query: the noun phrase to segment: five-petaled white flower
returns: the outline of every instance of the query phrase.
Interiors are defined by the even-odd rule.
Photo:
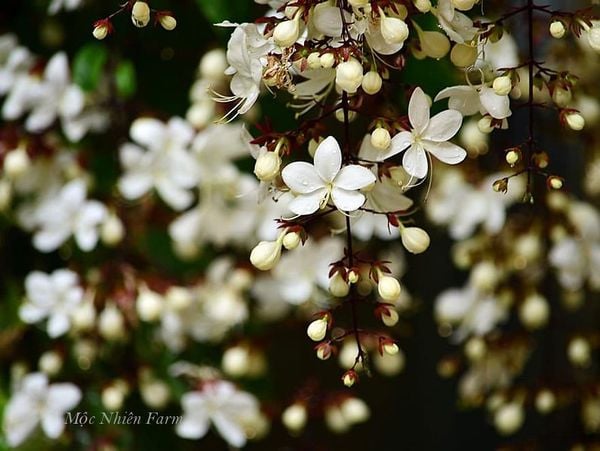
[[[55,338],[67,332],[70,326],[70,315],[83,300],[83,290],[78,284],[78,277],[76,273],[66,269],[58,269],[51,274],[47,274],[37,271],[31,272],[25,280],[26,296],[27,300],[21,307],[19,313],[22,320],[27,323],[32,324],[48,318],[47,331],[50,337]]]
[[[81,399],[81,390],[72,383],[57,383],[49,385],[47,376],[42,373],[30,373],[20,381],[19,387],[6,406],[4,413],[3,428],[7,442],[12,447],[18,446],[26,440],[39,423],[46,435],[53,439],[58,438],[64,430],[65,425],[64,414],[78,404]]]
[[[365,201],[365,196],[357,191],[375,182],[376,178],[370,170],[358,165],[349,165],[342,167],[342,156],[340,147],[335,138],[330,136],[321,143],[316,150],[314,157],[314,165],[306,162],[295,162],[288,165],[282,171],[282,179],[297,197],[289,203],[289,209],[294,213],[300,215],[308,215],[327,205],[330,197],[336,207],[340,210],[349,212],[354,211],[361,207]]]
[[[199,439],[207,433],[210,423],[212,423],[220,435],[231,445],[235,447],[241,447],[245,445],[247,439],[244,430],[244,424],[250,422],[260,414],[258,402],[253,396],[248,393],[237,390],[234,385],[229,382],[216,380],[206,383],[201,391],[190,392],[183,395],[181,402],[183,409],[183,417],[176,429],[178,436],[190,439]]]
[[[409,103],[408,114],[412,130],[400,132],[392,138],[391,144],[387,152],[383,157],[386,159],[407,149],[403,157],[402,165],[408,174],[419,179],[426,177],[428,170],[428,161],[426,152],[433,154],[436,158],[448,164],[459,164],[466,156],[466,150],[448,141],[457,133],[462,124],[462,115],[457,111],[452,109],[441,112],[430,119],[430,108],[428,100],[421,88],[417,88],[413,93]]]

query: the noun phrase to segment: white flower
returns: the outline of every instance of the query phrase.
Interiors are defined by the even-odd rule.
[[[25,47],[17,46],[16,38],[12,35],[5,35],[0,37],[0,95],[4,95],[8,93],[19,79],[26,77],[29,70],[33,64],[33,59],[31,53]]]
[[[551,250],[549,256],[550,263],[558,272],[558,280],[563,287],[569,290],[575,291],[583,288],[587,280],[589,280],[590,287],[595,290],[600,290],[600,241],[592,242],[582,239],[576,239],[573,237],[567,236],[554,245]]]
[[[47,274],[37,271],[32,272],[27,276],[25,283],[27,300],[20,308],[19,315],[23,321],[30,324],[38,322],[48,317],[47,331],[50,337],[54,338],[64,334],[68,331],[71,325],[70,317],[76,307],[83,302],[83,290],[78,284],[78,277],[76,273],[66,269],[55,270],[52,274]]]
[[[451,0],[439,0],[437,7],[431,10],[438,20],[439,24],[451,40],[457,43],[462,43],[473,39],[477,31],[473,24],[472,20],[464,14],[456,11]]]
[[[81,4],[83,0],[52,0],[48,7],[48,14],[53,15],[58,13],[62,8],[66,11],[71,11],[77,9]]]
[[[165,202],[176,210],[182,210],[190,206],[193,200],[193,194],[189,191],[197,185],[199,176],[199,169],[188,148],[194,135],[193,130],[189,124],[180,118],[174,117],[166,125],[158,120],[150,118],[139,118],[134,121],[130,130],[130,136],[138,144],[126,143],[120,148],[120,156],[121,162],[126,172],[120,179],[118,183],[119,189],[125,198],[133,200],[144,195],[154,188]],[[146,151],[136,144],[146,147]]]
[[[479,113],[483,115],[488,114],[496,119],[505,119],[511,115],[509,95],[497,95],[493,88],[483,85],[477,86],[461,85],[443,89],[436,97],[434,101],[449,98],[449,108],[459,111],[463,116],[470,116]]]
[[[436,158],[448,164],[459,164],[466,156],[466,151],[453,143],[448,142],[458,131],[462,124],[462,115],[457,111],[452,109],[444,111],[430,118],[430,107],[426,96],[420,87],[413,92],[409,103],[408,114],[412,130],[400,132],[392,138],[392,142],[388,151],[381,157],[388,158],[407,149],[403,157],[402,165],[408,174],[419,179],[426,177],[428,170],[428,161],[426,152],[433,154]]]
[[[19,445],[27,439],[39,424],[46,435],[52,439],[56,439],[63,433],[65,425],[64,414],[78,404],[81,399],[81,390],[72,383],[58,383],[49,385],[47,376],[42,373],[30,373],[20,381],[19,387],[8,402],[4,411],[3,428],[9,446],[14,447]]]
[[[76,179],[66,184],[55,196],[46,200],[35,210],[33,224],[38,229],[33,238],[33,244],[39,250],[45,252],[51,252],[59,247],[73,235],[79,248],[85,251],[91,251],[97,244],[100,226],[108,214],[106,207],[98,201],[86,199],[87,191],[85,181],[81,179]]]
[[[206,434],[211,423],[224,440],[234,447],[241,447],[245,445],[247,438],[243,427],[260,414],[258,402],[251,394],[236,389],[234,385],[229,382],[217,380],[206,383],[200,391],[188,392],[182,396],[183,418],[176,428],[177,434],[182,437],[190,439],[200,439]]]
[[[368,169],[358,165],[349,165],[342,167],[342,156],[340,147],[334,137],[327,137],[317,148],[314,157],[314,165],[306,162],[295,162],[288,165],[282,170],[282,177],[285,183],[297,196],[289,205],[289,209],[297,215],[308,215],[326,206],[330,198],[338,209],[344,211],[355,211],[365,202],[365,196],[357,191],[375,182],[376,178]]]

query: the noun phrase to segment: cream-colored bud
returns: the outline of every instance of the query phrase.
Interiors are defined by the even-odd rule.
[[[114,246],[118,244],[123,238],[125,233],[125,229],[123,223],[116,214],[112,213],[108,215],[108,216],[102,224],[100,230],[100,235],[102,242],[108,246]]]
[[[311,69],[318,69],[322,67],[319,53],[317,52],[313,52],[308,55],[307,60],[308,67]]]
[[[269,151],[263,148],[260,151],[255,164],[254,172],[258,179],[262,181],[267,182],[274,180],[280,174],[281,159],[277,151]]]
[[[336,120],[342,123],[344,123],[346,119],[345,120],[346,116],[343,108],[340,108],[335,111],[335,116]],[[355,120],[358,114],[354,111],[348,111],[348,121],[351,122]]]
[[[170,31],[171,31],[176,28],[177,22],[175,18],[173,16],[169,15],[161,15],[159,21],[161,25],[165,30]]]
[[[150,9],[147,3],[143,1],[137,1],[133,6],[131,15],[132,21],[135,26],[140,28],[145,26],[149,24],[150,18]]]
[[[376,148],[382,150],[386,150],[390,146],[391,142],[391,136],[388,130],[382,127],[378,127],[372,132],[370,140],[371,144]]]
[[[183,310],[187,308],[192,304],[193,300],[192,295],[189,290],[183,287],[171,286],[165,294],[165,301],[168,303],[169,307],[177,311]]]
[[[140,319],[143,321],[152,322],[157,321],[162,313],[164,300],[158,293],[150,290],[146,287],[141,287],[136,302],[136,310]]]
[[[275,28],[273,32],[273,39],[275,44],[283,48],[286,48],[294,45],[298,38],[300,33],[300,28],[299,15],[297,18],[279,23]]]
[[[350,426],[349,422],[346,419],[339,408],[333,405],[326,407],[324,417],[325,423],[330,430],[335,433],[341,434],[347,432]]]
[[[95,26],[92,33],[95,39],[102,40],[106,38],[108,34],[109,28],[106,24],[101,24],[96,26]]]
[[[382,13],[380,23],[380,31],[383,38],[386,43],[392,45],[403,43],[409,37],[409,30],[407,25],[401,18],[386,16]]]
[[[347,387],[351,387],[355,384],[357,380],[356,373],[353,371],[349,371],[344,374],[342,378],[343,384]]]
[[[125,320],[120,310],[113,304],[108,304],[100,314],[98,324],[99,334],[108,340],[116,340],[121,338],[124,336],[125,328]]]
[[[524,413],[521,404],[515,402],[505,404],[499,407],[495,413],[494,418],[494,424],[499,433],[503,435],[510,435],[516,432],[522,425],[524,421]]]
[[[223,371],[230,376],[235,377],[242,377],[248,373],[250,357],[247,347],[243,346],[236,346],[228,349],[223,353],[222,364]]]
[[[457,9],[463,11],[468,11],[472,9],[474,5],[478,0],[452,0],[452,5]]]
[[[550,311],[547,300],[537,293],[528,296],[521,306],[519,312],[519,317],[524,326],[528,329],[532,330],[541,328],[547,323]]]
[[[298,247],[301,241],[301,238],[299,233],[295,232],[289,232],[284,235],[283,242],[283,246],[288,250],[292,250]]]
[[[430,243],[430,238],[426,231],[420,228],[416,227],[401,227],[400,231],[401,235],[401,239],[402,243],[406,250],[414,254],[418,254],[423,252],[429,247]]]
[[[506,161],[509,165],[513,166],[517,163],[518,163],[521,157],[521,153],[519,151],[515,150],[510,150],[510,151],[506,153],[505,158]]]
[[[432,7],[431,1],[429,0],[413,0],[413,2],[418,11],[422,13],[426,13],[430,11]]]
[[[149,407],[159,409],[164,408],[167,404],[170,398],[170,390],[168,385],[163,381],[152,379],[154,380],[144,381],[140,383],[140,395],[145,404]]]
[[[59,373],[63,365],[63,358],[58,352],[54,351],[47,351],[42,354],[39,359],[38,366],[41,371],[45,373],[49,376],[53,376]]]
[[[365,74],[361,83],[363,91],[367,94],[372,95],[377,94],[381,90],[382,84],[382,79],[378,72],[372,70]]]
[[[493,89],[496,94],[500,96],[507,96],[511,92],[512,88],[512,82],[510,76],[500,76],[495,79],[493,83]]]
[[[282,422],[287,429],[293,432],[298,432],[303,429],[306,424],[307,420],[307,411],[304,405],[299,403],[295,403],[285,409],[282,414]]]
[[[570,102],[571,102],[572,98],[572,94],[571,90],[567,88],[558,87],[554,89],[552,96],[553,101],[558,107],[563,108],[567,107]]]
[[[588,30],[587,35],[588,42],[594,51],[595,50],[596,52],[600,52],[600,26],[596,25],[594,26]]]
[[[356,92],[361,85],[363,77],[363,68],[361,63],[354,58],[351,58],[347,61],[339,64],[336,69],[336,85],[342,90],[352,94]]]
[[[556,404],[556,397],[553,392],[547,389],[544,389],[539,392],[536,397],[535,402],[536,409],[543,414],[547,414],[551,412],[555,408]]]
[[[487,134],[491,133],[494,129],[493,125],[492,124],[493,119],[489,116],[483,116],[477,123],[478,128],[481,133]]]
[[[566,32],[566,28],[563,22],[558,20],[556,20],[551,22],[549,29],[551,36],[557,39],[563,38]]]
[[[323,68],[332,68],[335,63],[335,58],[333,54],[331,53],[325,53],[320,56],[320,61]]]
[[[213,121],[215,114],[215,103],[209,100],[210,101],[202,101],[193,103],[188,110],[186,114],[186,119],[196,128],[200,129],[205,127]]]
[[[378,292],[382,299],[388,302],[395,302],[399,297],[401,292],[401,288],[400,284],[397,279],[393,277],[385,275],[380,275],[378,281]]]
[[[362,399],[351,397],[343,401],[340,407],[342,414],[347,421],[352,424],[360,423],[364,422],[368,420],[370,416],[370,410],[366,403]]]
[[[339,272],[336,272],[329,282],[329,291],[333,296],[341,298],[347,296],[349,292],[350,288],[348,283],[344,279]]]
[[[392,327],[397,324],[399,320],[399,316],[397,311],[396,310],[392,308],[388,308],[387,310],[382,312],[381,317],[382,322],[388,327]]]
[[[96,317],[96,311],[93,302],[90,300],[84,302],[80,304],[73,310],[71,318],[72,322],[73,329],[77,331],[85,331],[89,330],[94,326]]]
[[[472,269],[470,277],[470,283],[475,287],[481,291],[490,291],[496,286],[499,277],[498,273],[498,269],[491,261],[484,261],[479,263]]]
[[[477,46],[465,44],[455,44],[451,51],[450,57],[451,61],[454,65],[458,67],[463,68],[470,66],[474,64],[477,58],[478,51]]]
[[[473,337],[469,339],[465,345],[465,355],[473,362],[477,362],[481,360],[485,355],[487,351],[487,346],[485,342],[482,338],[478,337]]]
[[[315,152],[319,145],[323,140],[322,138],[317,139],[319,140],[312,139],[309,141],[308,146],[308,151],[310,156],[314,158]]]
[[[201,77],[210,80],[220,80],[224,78],[224,73],[228,66],[225,50],[218,48],[209,51],[202,56],[199,66],[199,73]]]
[[[348,274],[348,281],[350,284],[354,284],[358,282],[360,278],[360,274],[353,270],[350,270]]]
[[[250,256],[250,260],[253,266],[260,270],[266,271],[271,269],[276,265],[279,260],[281,255],[282,239],[278,239],[277,241],[262,241],[257,244],[252,251]]]
[[[3,167],[6,177],[10,179],[14,179],[23,175],[31,167],[31,161],[26,151],[23,147],[19,147],[10,151],[5,155]]]
[[[590,362],[591,352],[591,348],[589,342],[585,339],[581,337],[576,337],[569,342],[568,347],[567,354],[569,359],[574,365],[583,367],[588,366]]]
[[[111,411],[115,411],[120,410],[122,406],[124,401],[125,393],[120,387],[114,385],[110,385],[102,390],[101,399],[103,406],[107,409]]]
[[[398,354],[399,350],[399,348],[396,343],[387,343],[383,345],[383,349],[385,353],[390,355],[394,355]]]
[[[568,113],[566,116],[566,121],[569,128],[575,131],[579,131],[583,129],[585,126],[585,120],[582,115],[576,112],[571,112],[573,113]]]
[[[328,321],[327,316],[319,319],[312,321],[309,325],[307,329],[307,334],[311,340],[316,341],[320,341],[324,339],[326,335],[328,327]]]

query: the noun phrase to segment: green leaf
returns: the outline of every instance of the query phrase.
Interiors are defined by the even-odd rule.
[[[196,0],[197,3],[200,9],[207,20],[213,23],[218,23],[227,20],[234,22],[249,17],[250,11],[250,6],[251,2],[240,2],[236,0],[221,0],[217,1],[213,0]]]
[[[136,91],[137,86],[135,65],[130,60],[126,60],[119,63],[115,72],[115,81],[118,95],[125,98],[131,97]]]
[[[83,46],[76,54],[73,63],[73,77],[75,82],[85,91],[93,91],[97,86],[101,77],[103,69],[108,58],[108,51],[104,46],[98,43],[91,43]]]

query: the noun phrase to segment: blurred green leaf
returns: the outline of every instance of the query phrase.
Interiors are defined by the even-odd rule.
[[[212,23],[218,23],[227,20],[234,22],[245,18],[246,22],[250,16],[250,6],[252,2],[240,2],[233,0],[196,0],[196,1],[204,16]]]
[[[91,91],[95,89],[98,84],[108,57],[108,51],[104,46],[98,43],[90,43],[83,46],[76,54],[73,63],[73,77],[75,82],[85,91]]]
[[[131,61],[126,60],[119,63],[115,72],[115,81],[118,95],[125,98],[131,97],[136,91],[137,86],[135,65]]]

